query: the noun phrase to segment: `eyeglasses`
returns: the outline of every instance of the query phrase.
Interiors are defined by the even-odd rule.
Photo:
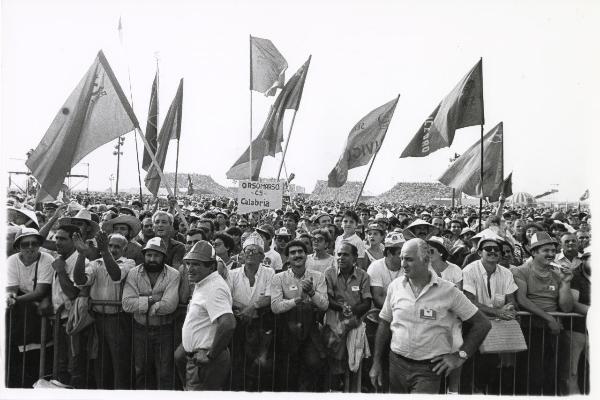
[[[483,250],[489,253],[494,252],[494,253],[498,253],[500,251],[499,247],[493,246],[485,246],[487,247],[482,247],[482,251]]]
[[[21,248],[35,248],[40,247],[40,243],[36,240],[37,241],[21,241],[19,245],[20,247]]]
[[[251,249],[245,249],[244,252],[247,255],[251,255],[260,254],[263,252],[259,251],[261,250],[255,249],[249,248]]]
[[[290,240],[286,237],[278,236],[274,238],[276,239],[274,240],[279,241],[287,242]]]

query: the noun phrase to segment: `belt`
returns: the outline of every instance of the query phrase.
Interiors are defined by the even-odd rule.
[[[403,360],[407,362],[421,364],[427,364],[431,365],[431,362],[432,358],[423,360],[415,360],[401,355],[393,352],[394,351],[390,351],[390,353],[394,356]]]

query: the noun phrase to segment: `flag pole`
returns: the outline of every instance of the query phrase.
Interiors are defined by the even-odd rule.
[[[283,167],[285,158],[288,148],[289,143],[291,138],[291,135],[294,124],[295,118],[298,110],[294,110],[294,112],[291,123],[288,133],[288,135],[284,149],[284,150],[277,174],[277,180],[281,179],[280,178],[280,175]]]
[[[249,43],[250,51],[249,49],[250,59],[250,104],[249,133],[249,175],[248,179],[252,181],[252,142],[253,138],[252,125],[253,121],[252,120],[252,107],[253,109],[252,100],[252,43],[252,37],[253,36],[249,35]]]
[[[135,130],[140,136],[149,155],[160,177],[166,188],[169,195],[174,196],[173,192],[169,185],[163,172],[148,142],[141,131],[140,127],[136,125]],[[175,202],[175,209],[182,219],[187,229],[189,229],[189,225],[177,202]]]
[[[180,144],[180,140],[178,137],[177,142],[176,162],[175,171],[175,176],[174,185],[175,197],[177,200],[178,192],[179,192],[178,187],[178,168],[179,152]]]
[[[483,65],[481,66],[482,96],[481,100],[482,110],[482,122],[480,126],[480,182],[481,194],[479,208],[479,233],[482,229],[482,210],[483,206],[484,184],[484,162],[483,158],[484,154],[484,146],[483,142],[484,132],[484,122],[485,124],[484,115],[484,110],[483,87]],[[482,63],[482,56],[479,61]]]

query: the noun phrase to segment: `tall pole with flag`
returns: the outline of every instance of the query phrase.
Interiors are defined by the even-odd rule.
[[[481,157],[480,164],[481,172],[480,170],[481,184],[481,194],[479,208],[479,231],[483,230],[482,229],[482,216],[483,200],[484,178],[484,139],[483,141],[484,133],[484,126],[485,122],[484,111],[483,85],[483,84],[482,83],[481,98],[481,113],[480,136],[480,143],[481,141],[480,151]],[[482,56],[480,59],[481,69],[480,73],[481,75],[481,82],[483,82],[483,73]]]

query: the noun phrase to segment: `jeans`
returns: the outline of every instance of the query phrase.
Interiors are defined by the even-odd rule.
[[[197,365],[191,356],[187,358],[186,371],[186,380],[185,391],[219,391],[223,390],[229,376],[231,366],[231,362],[229,350],[225,349],[215,359],[204,365]]]
[[[559,384],[562,395],[567,395],[582,394],[578,380],[578,367],[581,356],[585,353],[586,360],[589,360],[589,351],[587,334],[576,332],[565,331],[561,338],[560,345],[560,349],[559,353],[561,362],[559,364]]]
[[[433,365],[430,360],[422,361],[413,361],[398,355],[390,351],[389,355],[390,387],[390,393],[414,393],[438,394],[440,389],[441,380],[441,376],[432,371]]]
[[[94,365],[96,384],[99,389],[130,389],[131,375],[131,317],[126,313],[110,314],[94,313],[95,323],[95,327],[98,339],[98,355]]]
[[[173,328],[172,324],[167,324],[159,326],[150,326],[146,327],[134,321],[134,356],[136,389],[149,389],[172,390],[174,385],[174,341]]]

